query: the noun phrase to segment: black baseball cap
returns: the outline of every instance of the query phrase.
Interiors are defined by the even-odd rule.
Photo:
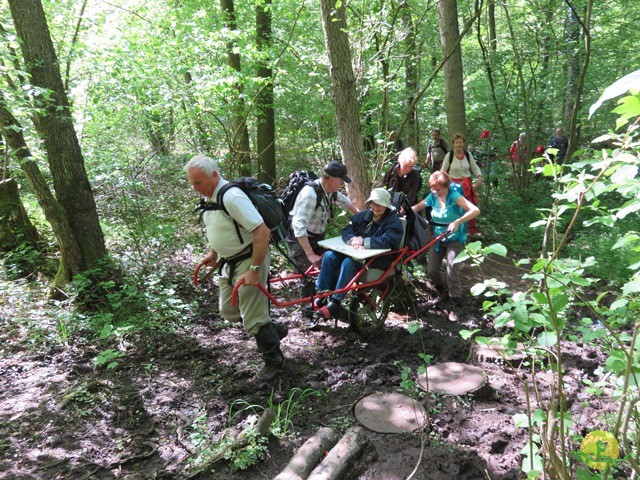
[[[338,161],[331,161],[325,166],[324,171],[326,174],[332,177],[340,178],[346,183],[351,183],[351,179],[347,175],[347,170],[346,166],[342,163]]]

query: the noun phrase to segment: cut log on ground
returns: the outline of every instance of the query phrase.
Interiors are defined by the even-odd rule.
[[[307,480],[339,480],[352,465],[355,460],[359,457],[368,441],[362,427],[352,427],[347,431],[336,445],[331,450],[322,462],[312,471]]]
[[[307,440],[291,459],[283,471],[272,480],[306,480],[316,465],[323,459],[325,452],[334,447],[339,438],[337,433],[328,427],[322,427],[316,435]]]

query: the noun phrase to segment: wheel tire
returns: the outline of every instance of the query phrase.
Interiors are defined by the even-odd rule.
[[[388,315],[390,306],[388,296],[381,303],[380,298],[383,291],[377,288],[371,288],[354,297],[351,301],[348,312],[349,322],[352,328],[357,332],[366,336],[370,336],[378,334],[382,329]],[[371,304],[362,296],[367,294],[372,304],[377,305],[377,308],[372,308]]]

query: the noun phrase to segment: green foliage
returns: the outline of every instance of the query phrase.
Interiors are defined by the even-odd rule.
[[[21,243],[11,250],[1,255],[3,268],[10,279],[16,279],[25,277],[39,271],[46,270],[46,260],[42,252],[33,246],[27,243]]]
[[[255,428],[257,422],[260,416],[266,409],[262,406],[249,403],[241,398],[230,403],[228,428],[220,434],[216,435],[209,431],[206,414],[201,414],[191,426],[190,439],[196,448],[196,452],[190,461],[197,470],[204,471],[211,470],[214,464],[224,459],[230,462],[232,469],[243,470],[255,464],[266,456],[268,437],[259,435]],[[277,402],[273,399],[275,394],[273,390],[268,400],[268,407],[274,412],[275,416],[271,426],[271,433],[281,438],[291,434],[293,430],[295,417],[304,412],[303,404],[305,399],[322,396],[321,392],[308,388],[304,390],[296,387],[291,390],[287,398],[281,402]],[[241,430],[243,442],[238,443],[238,434]],[[244,415],[244,420],[238,420]]]
[[[103,351],[94,359],[94,363],[99,366],[106,364],[106,369],[113,369],[117,367],[118,363],[116,360],[124,356],[124,353],[117,350],[112,349],[108,349]]]
[[[529,429],[529,443],[523,450],[523,470],[531,479],[543,472],[551,478],[567,478],[572,468],[568,454],[574,445],[571,416],[564,401],[563,363],[564,343],[569,340],[597,343],[607,355],[603,368],[610,375],[595,383],[589,392],[599,396],[604,388],[612,390],[620,408],[616,419],[602,418],[633,456],[638,453],[635,404],[637,400],[631,392],[638,385],[637,376],[640,372],[640,355],[637,350],[638,342],[640,299],[639,269],[640,225],[635,214],[640,208],[640,183],[638,179],[640,143],[634,126],[623,135],[608,135],[624,148],[602,153],[602,159],[589,158],[583,151],[581,161],[566,165],[561,173],[548,171],[558,186],[551,208],[545,208],[548,218],[537,223],[545,228],[545,238],[552,239],[547,245],[548,252],[532,263],[530,272],[522,277],[532,282],[532,287],[522,292],[509,293],[495,281],[486,281],[473,287],[474,294],[487,296],[483,306],[496,327],[503,327],[513,322],[514,331],[498,340],[506,345],[521,342],[538,356],[547,357],[547,363],[532,363],[532,369],[549,369],[557,373],[557,382],[551,386],[553,401],[536,400],[540,408],[515,416],[516,425]],[[476,262],[489,251],[470,245],[465,253]],[[624,101],[624,119],[640,115],[640,103],[630,112],[632,102]],[[607,285],[612,289],[598,295],[593,291],[599,285]],[[583,308],[589,315],[578,319],[574,313]],[[486,343],[497,340],[479,337],[475,341]],[[528,396],[530,391],[528,380],[522,379]]]
[[[284,437],[293,432],[294,425],[293,420],[299,415],[305,411],[303,407],[304,400],[309,397],[321,397],[324,393],[310,388],[304,389],[296,387],[289,392],[288,398],[281,402],[275,402],[274,397],[275,392],[273,388],[267,404],[276,414],[271,426],[271,432],[277,437]]]
[[[103,271],[91,270],[77,276],[72,284],[71,291],[78,309],[76,315],[77,321],[88,322],[101,338],[106,338],[118,332],[128,332],[143,329],[165,329],[169,326],[166,321],[177,317],[189,307],[175,296],[175,289],[170,286],[163,286],[160,280],[152,275],[145,278],[124,277],[117,281],[102,276]],[[146,288],[142,288],[140,282],[146,282]]]
[[[205,471],[210,471],[215,463],[221,460],[228,460],[233,470],[244,470],[255,464],[265,456],[267,449],[267,438],[259,436],[254,427],[258,419],[255,415],[248,417],[242,425],[244,434],[245,444],[242,448],[237,448],[237,439],[226,430],[221,437],[215,439],[208,429],[206,413],[197,418],[191,426],[190,439],[196,450],[190,461],[194,468]]]
[[[536,179],[530,188],[521,193],[515,192],[510,186],[503,182],[494,189],[486,207],[482,206],[482,214],[479,220],[480,227],[485,234],[484,243],[497,242],[508,245],[511,252],[516,255],[535,255],[539,249],[542,235],[522,227],[533,223],[543,218],[539,209],[550,206],[551,202],[550,198],[551,186],[546,179]]]

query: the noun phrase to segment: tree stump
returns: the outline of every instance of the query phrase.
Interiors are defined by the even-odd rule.
[[[451,395],[462,395],[476,391],[485,385],[487,378],[483,370],[477,367],[471,365],[453,362],[447,362],[428,367],[425,374],[419,375],[417,379],[418,385],[425,390],[430,392]]]
[[[400,433],[411,432],[424,429],[427,424],[427,413],[422,404],[410,397],[395,393],[374,393],[359,400],[354,409],[354,414],[361,425],[373,431],[380,433]]]

